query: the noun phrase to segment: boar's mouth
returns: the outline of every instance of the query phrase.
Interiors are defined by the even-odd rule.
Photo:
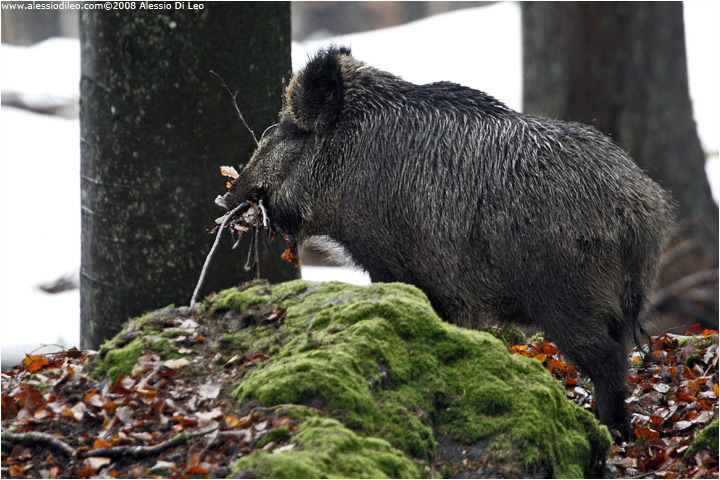
[[[218,218],[215,222],[221,229],[225,228],[239,233],[243,231],[264,229],[268,230],[268,235],[272,234],[272,228],[270,224],[270,218],[264,205],[263,200],[259,195],[252,195],[252,200],[247,200],[232,206],[227,201],[224,196],[218,195],[215,200],[215,203],[226,211],[224,215]]]
[[[229,211],[240,205],[249,205],[248,201],[249,202],[254,203],[258,203],[263,196],[260,191],[257,191],[249,194],[244,198],[241,197],[239,202],[237,196],[233,196],[236,198],[228,199],[230,192],[229,192],[224,195],[218,195],[215,200],[215,204],[227,211]]]

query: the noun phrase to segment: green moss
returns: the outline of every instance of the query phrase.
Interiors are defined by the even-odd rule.
[[[701,350],[707,348],[713,343],[712,336],[694,336],[682,338],[678,340],[678,347],[682,347],[689,341],[693,343],[697,348]]]
[[[218,347],[224,350],[241,351],[249,349],[250,345],[245,341],[245,335],[230,334],[226,334],[221,337],[218,342]]]
[[[378,438],[364,437],[344,427],[338,420],[316,417],[307,420],[300,426],[294,439],[295,449],[278,454],[255,452],[239,460],[233,468],[232,474],[236,477],[239,472],[249,472],[256,476],[267,478],[419,478],[421,475],[416,466],[399,450],[394,448],[386,441]]]
[[[120,373],[129,375],[138,358],[143,355],[143,351],[146,344],[145,339],[139,336],[134,338],[131,342],[123,347],[114,349],[108,350],[101,362],[98,362],[93,370],[93,377],[104,374],[108,376],[114,382]]]
[[[702,358],[700,354],[690,354],[685,360],[684,364],[690,368],[691,368],[696,364],[702,360]]]
[[[286,438],[290,436],[291,431],[289,426],[285,425],[275,429],[271,430],[258,441],[256,445],[256,449],[261,449],[266,445],[271,442],[281,440]]]
[[[192,335],[192,333],[180,328],[176,328],[172,329],[166,329],[159,333],[160,336],[168,338],[172,338],[185,335]]]
[[[422,291],[404,284],[374,284],[366,288],[337,283],[315,284],[296,280],[274,287],[255,285],[243,291],[229,289],[211,298],[208,310],[242,309],[255,305],[281,304],[288,311],[281,326],[270,336],[265,329],[251,327],[237,333],[237,341],[257,347],[275,345],[276,354],[249,371],[234,391],[239,403],[258,400],[264,405],[293,404],[319,405],[359,439],[381,439],[408,456],[427,461],[434,459],[437,433],[467,444],[482,441],[489,443],[489,456],[515,463],[527,472],[544,471],[555,477],[595,475],[610,446],[610,435],[590,414],[566,399],[562,387],[536,360],[510,355],[501,341],[486,333],[459,328],[439,320]],[[293,476],[344,476],[336,467],[312,467],[309,450],[284,452],[280,457],[297,460]],[[260,476],[278,476],[282,460],[261,453],[241,469],[252,469]],[[322,448],[311,455],[321,455]]]
[[[250,306],[257,305],[266,305],[269,301],[269,285],[263,282],[255,282],[246,284],[248,288],[241,290],[233,288],[222,291],[209,298],[202,309],[212,314],[217,311],[226,310],[234,310],[240,312],[247,310]]]
[[[168,338],[151,335],[146,335],[141,331],[136,331],[128,344],[122,339],[128,335],[122,332],[113,339],[106,342],[100,349],[97,356],[89,366],[91,377],[96,379],[106,375],[114,382],[120,374],[130,375],[133,367],[139,357],[150,352],[157,353],[163,360],[181,357],[176,348]]]
[[[283,413],[287,415],[294,420],[305,420],[312,417],[317,416],[317,412],[309,408],[300,406],[294,407],[289,409]]]
[[[716,454],[720,446],[719,445],[718,435],[719,431],[719,423],[718,419],[716,419],[696,434],[690,445],[690,446],[683,456],[683,462],[689,464],[697,453],[702,450],[706,450],[711,454]]]
[[[545,335],[543,331],[538,331],[531,336],[526,343],[533,343],[542,344],[545,339]]]

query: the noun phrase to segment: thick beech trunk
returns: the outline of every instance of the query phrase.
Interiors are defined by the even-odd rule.
[[[238,104],[256,134],[274,122],[281,105],[283,82],[290,74],[290,8],[288,2],[247,2],[227,4],[210,2],[200,10],[141,10],[83,11],[81,17],[82,75],[81,85],[82,199],[81,343],[84,348],[92,348],[113,335],[128,318],[167,304],[188,305],[213,238],[205,229],[222,213],[212,200],[224,191],[227,179],[220,175],[219,166],[245,164],[256,145],[237,117],[231,98],[210,69],[222,75],[232,89],[238,89]],[[248,249],[247,241],[231,254],[227,237],[216,256],[203,293],[229,287],[253,276],[242,269]],[[261,275],[275,282],[298,277],[297,269],[279,259],[285,243],[277,239],[261,256]]]

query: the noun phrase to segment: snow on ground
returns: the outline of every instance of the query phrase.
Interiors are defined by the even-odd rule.
[[[18,98],[29,108],[48,110],[74,105],[70,113],[77,116],[77,106],[79,98],[80,54],[79,42],[75,39],[53,38],[29,48],[2,44],[2,52],[0,57],[3,67],[0,73],[0,84],[2,88],[3,105]]]
[[[79,121],[35,114],[3,106],[0,116],[0,332],[3,366],[11,365],[41,344],[77,345],[79,334],[79,290],[73,290],[58,294],[45,294],[37,286],[77,272],[80,260]],[[521,109],[521,46],[519,5],[513,3],[498,3],[490,6],[456,11],[392,28],[344,36],[339,38],[293,44],[293,66],[297,70],[316,49],[332,43],[350,46],[357,58],[416,83],[449,80],[488,92],[515,109]],[[0,53],[0,84],[4,98],[20,98],[28,106],[56,106],[77,101],[79,80],[79,46],[77,40],[52,39],[30,47],[14,47],[3,44]],[[717,160],[720,106],[718,86],[720,82],[720,34],[715,25],[720,14],[720,2],[691,1],[685,3],[685,9],[690,86],[700,136],[706,151],[715,152],[715,160],[709,163],[708,171],[717,201],[720,181],[720,164]],[[363,272],[325,267],[305,267],[302,276],[313,281],[335,279],[352,283],[366,284],[370,282]]]
[[[36,287],[77,270],[80,263],[80,228],[79,121],[30,113],[12,108],[3,108],[0,112],[0,266],[0,333],[2,341],[2,364],[7,365],[7,345],[27,345],[48,344],[77,345],[79,337],[79,290],[74,290],[50,295]],[[13,360],[22,360],[22,351],[16,351]],[[25,350],[31,352],[35,347]]]

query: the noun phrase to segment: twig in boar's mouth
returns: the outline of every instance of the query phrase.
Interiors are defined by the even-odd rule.
[[[197,297],[206,275],[210,263],[218,244],[223,231],[233,216],[241,211],[250,207],[250,205],[243,203],[234,208],[234,209],[225,215],[219,228],[214,242],[202,268],[201,274],[191,299],[190,305],[193,306],[197,303]]]
[[[223,230],[228,229],[233,236],[238,235],[232,249],[238,246],[243,233],[253,229],[245,270],[255,269],[255,278],[260,279],[259,236],[259,231],[264,228],[268,240],[272,241],[274,237],[274,232],[266,209],[261,198],[257,204],[249,200],[239,205],[232,210],[216,220],[214,225],[207,230],[211,233],[217,232],[216,238],[204,264],[199,280],[192,297],[190,305],[194,306],[208,270],[212,258],[218,245]],[[295,242],[290,240],[287,236],[283,235],[286,239],[287,247],[281,258],[298,266],[297,257],[297,246]]]

